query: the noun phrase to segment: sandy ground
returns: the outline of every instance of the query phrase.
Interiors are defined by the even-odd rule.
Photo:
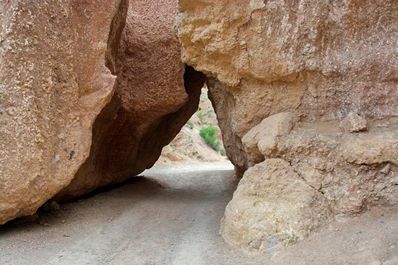
[[[305,241],[288,248],[277,248],[269,252],[250,256],[226,245],[218,233],[219,221],[236,185],[231,165],[224,163],[182,165],[169,167],[159,166],[145,173],[145,178],[136,178],[121,186],[89,196],[78,201],[61,205],[61,210],[41,214],[38,220],[11,223],[0,228],[0,265],[66,264],[70,265],[89,264],[186,265],[259,264],[308,265],[317,264],[321,265],[370,264],[398,265],[398,208],[378,209],[353,219],[336,222]]]

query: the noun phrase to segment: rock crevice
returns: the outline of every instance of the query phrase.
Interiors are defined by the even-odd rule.
[[[140,173],[154,164],[159,157],[163,146],[167,145],[196,110],[199,102],[200,92],[205,80],[203,75],[182,64],[180,60],[180,49],[174,31],[174,20],[177,10],[177,1],[165,0],[155,3],[142,0],[130,0],[125,29],[121,33],[121,39],[115,51],[115,71],[117,75],[115,92],[110,103],[103,110],[97,119],[93,131],[93,142],[89,158],[80,168],[71,184],[58,195],[56,199],[67,199],[82,195],[97,188],[111,184],[121,182]]]
[[[64,200],[77,197],[103,186],[123,181],[138,174],[153,165],[159,156],[162,148],[170,142],[197,108],[201,89],[206,78],[191,67],[187,67],[180,61],[180,47],[174,31],[174,21],[177,11],[177,0],[163,0],[155,2],[141,0],[89,1],[61,1],[48,0],[38,1],[22,1],[0,2],[0,70],[0,224],[17,217],[31,215],[49,199]]]

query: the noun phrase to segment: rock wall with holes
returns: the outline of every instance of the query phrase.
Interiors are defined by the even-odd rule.
[[[327,1],[309,0],[241,0],[199,1],[179,0],[180,10],[177,21],[178,35],[182,48],[182,61],[207,75],[211,98],[218,116],[228,156],[240,172],[245,172],[232,200],[227,207],[220,231],[228,243],[249,250],[263,250],[280,243],[288,243],[302,239],[338,215],[352,215],[360,213],[373,206],[398,203],[398,2],[393,0],[376,1],[372,0]]]

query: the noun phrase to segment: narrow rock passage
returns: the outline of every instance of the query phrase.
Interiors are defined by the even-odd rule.
[[[179,265],[265,264],[306,264],[398,264],[398,213],[397,209],[370,212],[356,219],[335,224],[309,239],[285,250],[276,249],[259,256],[249,256],[226,245],[218,233],[220,219],[236,185],[232,166],[228,163],[202,163],[176,166],[158,166],[143,173],[146,178],[137,178],[119,187],[74,202],[61,205],[61,210],[41,215],[38,221],[18,224],[12,223],[0,228],[0,265],[39,264],[88,264]]]

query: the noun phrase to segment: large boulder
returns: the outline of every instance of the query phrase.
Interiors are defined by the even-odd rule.
[[[154,2],[141,0],[95,1],[84,2],[72,0],[60,1],[6,1],[1,3],[0,60],[0,127],[0,224],[16,217],[32,214],[45,202],[53,198],[60,200],[74,198],[106,185],[120,182],[141,172],[154,164],[160,155],[162,147],[170,142],[197,108],[201,89],[205,81],[204,76],[181,63],[180,49],[174,30],[174,21],[177,11],[177,0],[165,0]]]
[[[93,123],[100,111],[111,99],[115,78],[107,67],[113,68],[116,45],[119,41],[127,6],[125,0],[103,0],[89,1],[67,0],[63,1],[47,0],[40,1],[28,0],[0,1],[0,165],[0,224],[16,217],[33,214],[41,205],[69,184],[81,165],[89,155]]]
[[[245,175],[225,213],[222,232],[227,242],[245,249],[267,248],[269,241],[290,242],[301,238],[335,215],[348,215],[357,214],[374,205],[398,203],[398,195],[398,2],[393,0],[379,1],[364,0],[330,1],[305,0],[279,1],[242,0],[200,1],[180,0],[180,13],[178,19],[178,34],[182,47],[182,57],[184,62],[207,75],[211,98],[218,116],[228,156],[241,172],[254,165]],[[266,201],[274,201],[284,209],[270,208]],[[310,203],[314,195],[322,199],[322,205]],[[283,187],[279,191],[266,185],[258,185],[262,182]],[[291,218],[289,209],[295,213],[295,225],[288,225]],[[297,202],[301,202],[312,209],[299,210]],[[270,216],[278,216],[278,225],[272,225]],[[282,175],[281,170],[286,171],[286,176],[274,180],[275,174]],[[284,192],[293,192],[299,197],[284,195]],[[325,214],[323,204],[330,209],[331,214]],[[297,182],[297,186],[291,187],[288,179]],[[276,158],[285,162],[271,163]],[[312,221],[312,227],[304,218]],[[272,196],[281,196],[279,200]]]
[[[268,159],[248,169],[241,180],[232,200],[227,207],[221,225],[221,230],[225,239],[233,244],[246,246],[250,250],[255,250],[272,248],[280,242],[293,242],[306,237],[316,228],[328,221],[331,213],[328,200],[321,194],[308,185],[288,162],[282,159]]]
[[[203,75],[185,67],[181,60],[180,47],[174,29],[174,22],[177,11],[177,0],[148,1],[144,0],[129,0],[129,6],[126,23],[116,57],[116,70],[117,78],[115,92],[111,101],[102,111],[94,124],[93,135],[93,143],[89,157],[79,170],[71,184],[58,195],[56,199],[66,199],[82,195],[99,187],[114,183],[120,182],[139,173],[153,165],[159,157],[163,146],[167,145],[196,110],[198,106],[201,89],[205,81]]]

